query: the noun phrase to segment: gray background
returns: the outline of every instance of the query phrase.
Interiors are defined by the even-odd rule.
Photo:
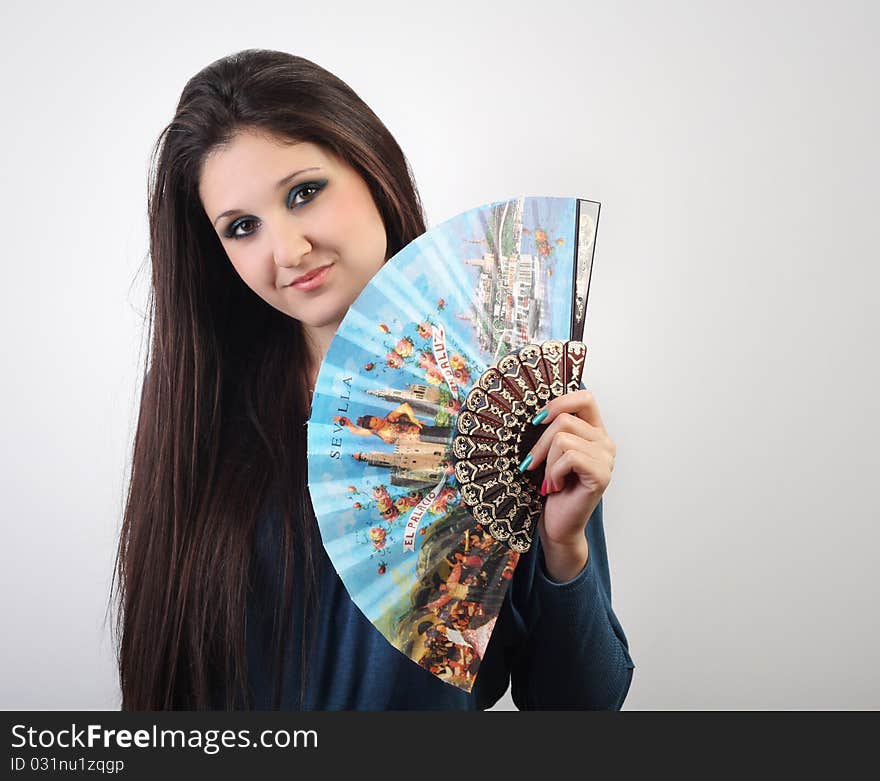
[[[552,2],[382,3],[152,2],[146,3],[6,3],[0,50],[4,77],[2,346],[3,512],[0,575],[4,641],[0,646],[0,706],[6,709],[115,709],[120,698],[106,608],[135,422],[147,281],[146,179],[149,151],[190,75],[218,57],[252,46],[287,50],[314,60],[346,80],[384,120],[411,160],[432,226],[475,205],[521,194],[583,196],[603,202],[585,338],[591,351],[586,375],[619,453],[604,509],[615,605],[637,668],[625,709],[876,709],[880,703],[877,552],[878,380],[876,338],[878,130],[878,5],[852,2],[598,3]]]

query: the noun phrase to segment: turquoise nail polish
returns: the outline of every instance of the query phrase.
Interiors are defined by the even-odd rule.
[[[541,423],[548,415],[548,410],[544,409],[535,416],[531,421],[532,425],[537,425]]]
[[[518,468],[520,472],[524,472],[531,465],[533,458],[530,452],[521,463]]]

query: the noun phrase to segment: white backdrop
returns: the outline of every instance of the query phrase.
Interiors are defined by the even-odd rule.
[[[587,3],[556,0],[425,4],[390,2],[312,4],[271,2],[7,3],[0,35],[3,74],[3,234],[2,337],[3,515],[0,548],[0,707],[7,709],[116,709],[120,701],[107,607],[135,422],[147,286],[146,182],[149,152],[189,77],[218,57],[249,47],[283,49],[311,59],[346,80],[385,122],[411,160],[432,226],[475,205],[521,194],[579,196],[603,202],[585,338],[591,352],[586,375],[619,453],[604,505],[615,609],[627,634],[636,668],[625,709],[874,709],[880,707],[877,473],[879,316],[872,300],[880,284],[875,231],[878,200],[878,4],[857,2]]]

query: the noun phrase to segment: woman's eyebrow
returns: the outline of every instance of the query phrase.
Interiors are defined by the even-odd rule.
[[[276,189],[278,189],[284,186],[301,174],[307,172],[317,170],[321,170],[319,166],[315,166],[303,169],[302,169],[286,176],[277,182]]]
[[[319,166],[308,167],[294,172],[284,177],[276,183],[275,188],[279,189],[283,187],[298,176],[304,173],[311,171],[322,170]],[[219,220],[226,216],[240,212],[242,210],[234,208],[223,212],[216,217],[212,224],[215,226]]]

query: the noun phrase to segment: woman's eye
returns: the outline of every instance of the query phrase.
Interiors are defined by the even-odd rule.
[[[250,218],[246,218],[237,221],[230,225],[225,234],[227,238],[234,239],[240,239],[249,236],[253,231],[253,229],[244,233],[238,233],[237,230],[240,227],[249,223],[256,223],[256,220]]]
[[[304,202],[308,202],[312,200],[323,187],[326,182],[309,182],[292,189],[289,194],[288,201],[288,206],[291,207],[299,205]],[[300,195],[305,195],[305,201],[296,202]]]

